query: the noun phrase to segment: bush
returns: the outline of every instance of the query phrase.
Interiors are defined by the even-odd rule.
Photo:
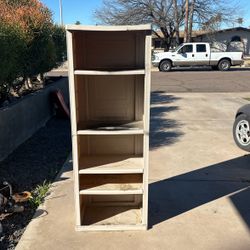
[[[0,0],[0,56],[1,54],[0,71],[2,74],[0,77],[0,104],[5,101],[12,86],[14,81],[19,78],[24,83],[30,82],[30,79],[37,75],[45,73],[58,66],[66,59],[66,45],[65,30],[64,28],[53,24],[50,10],[38,0]]]
[[[1,57],[0,64],[0,105],[8,98],[8,94],[13,83],[18,77],[22,76],[22,72],[23,58],[25,52],[25,48],[26,48],[24,39],[21,37],[19,32],[17,28],[12,26],[9,26],[1,22],[0,23],[0,53]]]

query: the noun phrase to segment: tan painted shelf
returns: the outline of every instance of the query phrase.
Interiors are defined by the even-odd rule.
[[[86,155],[87,156],[82,156],[79,161],[79,174],[122,174],[139,173],[143,173],[143,157],[138,157],[130,155],[94,155],[90,156]]]
[[[143,69],[133,69],[131,70],[108,70],[110,71],[104,70],[75,70],[74,73],[76,75],[143,75],[145,74],[145,70]]]
[[[94,175],[88,174],[90,175],[80,175],[80,189],[78,193],[88,195],[120,195],[139,194],[143,194],[142,175],[140,174],[125,174],[119,175],[111,174],[107,175],[103,174]]]
[[[148,209],[148,172],[150,91],[151,73],[151,25],[111,26],[96,26],[66,25],[69,72],[69,80],[72,136],[73,154],[74,180],[76,230],[81,231],[138,230],[147,229]]]
[[[101,126],[95,127],[91,129],[78,130],[77,133],[79,135],[129,135],[144,134],[143,127],[143,122],[141,121],[137,121],[135,122],[119,124],[120,125]]]

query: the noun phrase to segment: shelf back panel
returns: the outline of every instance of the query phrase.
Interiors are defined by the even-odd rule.
[[[75,31],[73,34],[73,45],[74,69],[97,69],[101,70],[114,69],[126,69],[145,68],[145,57],[144,53],[145,43],[145,37],[146,31],[118,32],[99,32],[87,31],[83,32]]]
[[[78,141],[79,153],[79,157],[84,157],[84,155],[139,155],[143,155],[143,135],[97,135],[99,136],[93,135],[89,136],[88,134],[83,136],[79,136]]]
[[[142,120],[144,111],[144,76],[139,76],[127,75],[125,76],[75,76],[76,80],[76,98],[77,120],[78,129],[85,129],[93,126],[118,124]]]

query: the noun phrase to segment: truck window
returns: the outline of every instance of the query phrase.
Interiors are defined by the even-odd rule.
[[[179,51],[179,53],[183,53],[181,54],[188,53],[192,53],[193,51],[193,45],[184,45]]]
[[[204,44],[200,44],[196,45],[196,52],[206,52],[206,45]]]

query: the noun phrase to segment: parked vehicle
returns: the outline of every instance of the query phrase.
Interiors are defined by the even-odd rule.
[[[184,43],[177,47],[175,51],[171,52],[162,52],[154,54],[152,64],[156,67],[158,67],[160,71],[166,72],[171,70],[174,66],[212,66],[213,69],[218,69],[222,71],[226,71],[230,69],[231,66],[241,65],[243,62],[243,52],[212,52],[209,43]]]
[[[247,104],[242,107],[237,111],[233,127],[233,136],[236,144],[242,149],[246,151],[250,152],[250,104]]]

